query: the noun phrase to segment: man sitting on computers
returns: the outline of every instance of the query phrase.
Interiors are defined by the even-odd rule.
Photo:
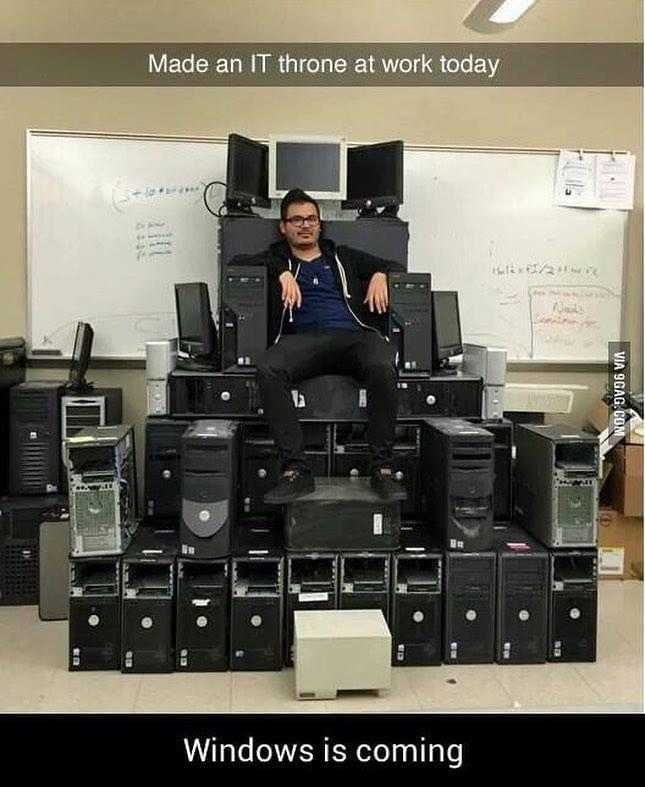
[[[392,472],[392,456],[397,408],[397,377],[392,346],[375,325],[388,308],[387,272],[392,263],[348,247],[336,248],[333,242],[322,237],[319,204],[301,189],[293,189],[282,199],[280,229],[283,239],[269,247],[259,262],[267,266],[269,287],[269,348],[257,363],[257,374],[264,411],[280,453],[282,472],[279,484],[265,495],[265,502],[273,504],[285,503],[314,490],[314,478],[305,458],[302,433],[291,394],[294,384],[311,377],[326,374],[348,375],[357,379],[367,390],[368,429],[366,434],[371,457],[371,485],[384,499],[403,500],[407,494]]]

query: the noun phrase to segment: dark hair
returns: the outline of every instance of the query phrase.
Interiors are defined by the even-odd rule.
[[[317,201],[301,189],[292,189],[282,198],[280,209],[281,219],[285,220],[289,206],[293,204],[304,203],[313,204],[316,208],[317,214],[320,219],[320,209]]]

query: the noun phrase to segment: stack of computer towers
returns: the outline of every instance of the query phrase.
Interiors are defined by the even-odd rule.
[[[67,472],[69,499],[70,591],[69,624],[69,665],[74,670],[115,669],[121,662],[122,626],[121,557],[131,543],[138,526],[134,433],[130,425],[85,427],[65,440],[64,457]]]
[[[229,648],[228,625],[230,610],[230,583],[229,560],[237,517],[239,448],[239,431],[237,422],[227,421],[201,420],[188,424],[180,438],[180,505],[178,538],[179,549],[177,593],[176,668],[182,671],[213,671],[227,669],[229,665]]]
[[[597,609],[597,539],[599,446],[597,436],[562,424],[549,425],[520,425],[516,427],[515,506],[516,521],[549,549],[550,566],[549,583],[549,618],[547,658],[552,661],[594,661],[596,657]]]
[[[485,663],[494,661],[495,647],[496,554],[494,550],[494,438],[490,432],[478,425],[461,419],[427,419],[422,434],[424,465],[423,484],[427,516],[431,532],[436,535],[445,550],[444,579],[444,660],[449,663]]]

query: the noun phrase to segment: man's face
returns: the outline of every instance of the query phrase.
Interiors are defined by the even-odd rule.
[[[288,206],[287,213],[285,219],[280,221],[280,231],[292,248],[307,248],[317,244],[320,236],[321,227],[316,207],[313,203],[294,203]]]

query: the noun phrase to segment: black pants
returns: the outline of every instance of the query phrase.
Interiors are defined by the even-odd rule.
[[[264,411],[279,452],[283,469],[288,465],[306,466],[302,431],[291,395],[293,385],[305,379],[320,375],[335,374],[352,376],[366,388],[368,424],[366,435],[373,467],[388,465],[392,458],[397,408],[397,376],[392,345],[375,331],[362,330],[358,332],[307,333],[282,336],[278,342],[267,350],[257,364],[257,376]]]

